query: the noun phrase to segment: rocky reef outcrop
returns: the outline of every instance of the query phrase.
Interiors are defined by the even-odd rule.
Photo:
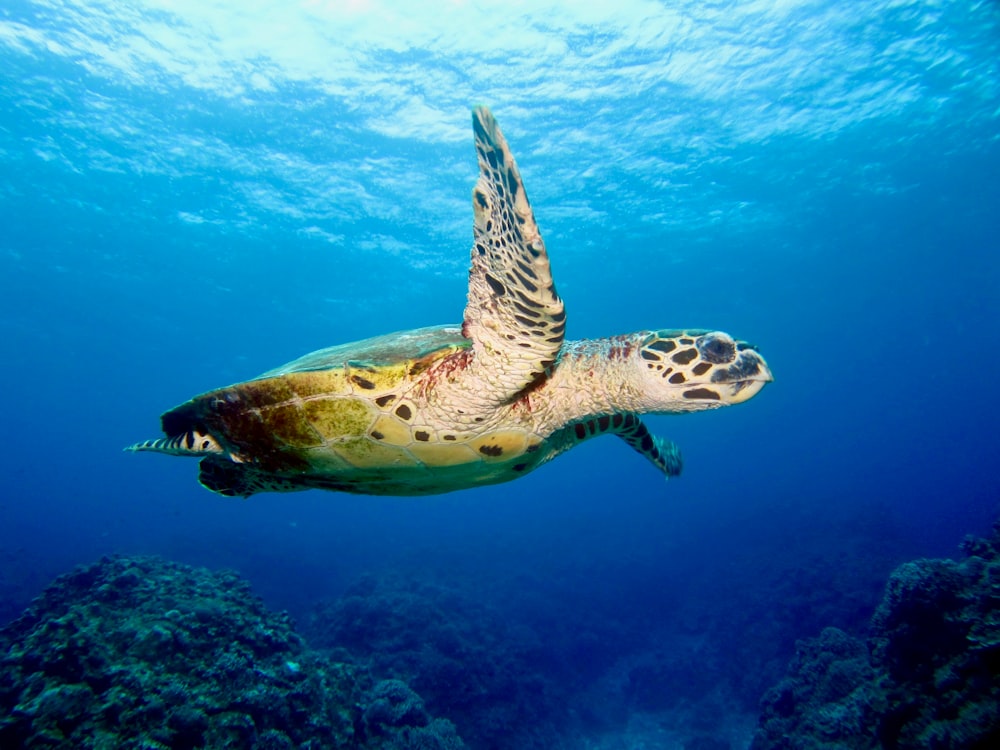
[[[403,679],[421,694],[433,711],[454,721],[460,733],[473,748],[552,748],[561,746],[560,731],[565,729],[565,697],[555,682],[540,672],[543,647],[529,630],[508,624],[499,613],[457,589],[391,575],[382,578],[366,577],[354,584],[338,600],[321,603],[315,608],[308,631],[311,643],[339,658],[366,665],[374,675],[390,684]]]
[[[211,572],[151,558],[113,557],[57,578],[20,617],[0,630],[0,748],[192,748],[235,747],[274,750],[289,748],[369,748],[383,750],[461,750],[464,746],[450,723],[430,716],[416,693],[400,680],[375,682],[363,668],[326,659],[309,649],[286,615],[269,612],[243,579],[231,572]]]
[[[868,640],[859,639],[833,628],[800,643],[787,676],[764,695],[759,728],[752,746],[753,750],[867,750],[877,748],[916,748],[985,750],[1000,747],[1000,523],[990,538],[966,540],[964,561],[919,559],[899,566],[890,577],[882,600],[872,618]]]

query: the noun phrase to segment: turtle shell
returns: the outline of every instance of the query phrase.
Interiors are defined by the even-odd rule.
[[[202,460],[200,480],[205,487],[222,494],[247,496],[256,492],[318,488],[372,494],[429,494],[512,478],[511,472],[522,473],[542,461],[541,438],[517,428],[451,430],[449,425],[435,424],[420,411],[415,385],[451,358],[461,358],[471,344],[458,327],[433,327],[386,335],[316,351],[253,379],[198,396],[162,415],[162,427],[169,439],[187,441],[190,452],[198,452],[197,440],[211,438],[218,445]],[[524,453],[532,453],[530,462],[523,461]]]

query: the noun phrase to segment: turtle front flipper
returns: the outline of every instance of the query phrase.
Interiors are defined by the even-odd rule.
[[[552,436],[551,441],[556,447],[556,452],[560,453],[590,438],[605,434],[615,434],[648,460],[668,478],[679,476],[682,470],[683,463],[679,449],[672,441],[653,435],[637,415],[629,413],[619,413],[594,417],[575,423],[563,428]]]
[[[652,434],[640,418],[634,415],[624,415],[622,428],[615,433],[635,450],[644,456],[665,474],[667,478],[679,476],[682,470],[683,463],[679,448],[674,442]]]
[[[467,303],[462,331],[474,344],[475,367],[490,386],[481,396],[494,404],[509,402],[516,394],[538,382],[555,362],[563,341],[565,328],[564,306],[554,287],[547,253],[534,218],[515,160],[491,112],[485,106],[474,109],[473,121],[480,176],[473,192],[474,236]]]

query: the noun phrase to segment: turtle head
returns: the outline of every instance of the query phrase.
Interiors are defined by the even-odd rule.
[[[765,361],[751,344],[736,340],[724,332],[699,330],[661,330],[646,334],[640,342],[638,354],[646,398],[650,401],[650,411],[671,412],[696,411],[745,402],[756,394],[773,378]]]

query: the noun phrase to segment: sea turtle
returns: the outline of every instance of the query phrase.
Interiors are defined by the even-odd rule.
[[[128,450],[201,457],[199,480],[206,488],[229,497],[315,488],[378,495],[433,494],[516,479],[588,438],[611,432],[624,440],[668,477],[679,474],[682,462],[675,444],[651,434],[638,414],[699,411],[747,401],[773,379],[765,362],[754,347],[716,330],[653,330],[594,340],[565,341],[566,314],[552,281],[549,260],[511,151],[488,108],[474,109],[473,124],[480,174],[473,191],[474,235],[467,302],[462,325],[420,328],[319,350],[251,380],[197,396],[162,415],[164,438],[133,444]]]

